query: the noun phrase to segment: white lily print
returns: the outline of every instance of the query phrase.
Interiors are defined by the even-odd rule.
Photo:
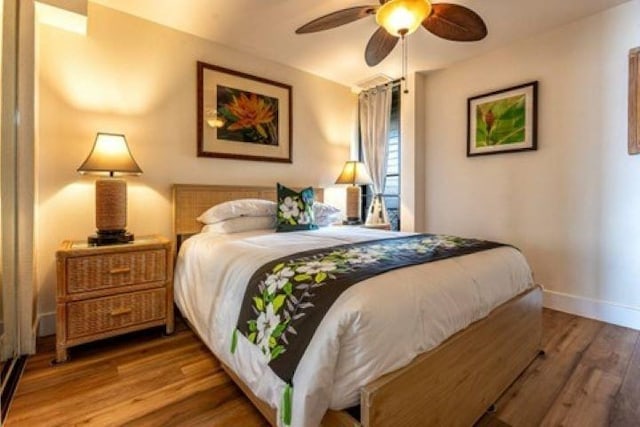
[[[408,251],[415,251],[419,253],[424,253],[427,249],[423,244],[416,242],[414,243],[409,243],[398,245],[397,248],[401,250]]]
[[[349,250],[345,253],[345,257],[348,263],[353,264],[366,264],[376,262],[382,257],[382,254],[376,251],[372,250],[367,251],[359,248]]]
[[[299,273],[314,274],[321,272],[326,272],[333,271],[337,269],[337,265],[333,262],[329,261],[309,261],[295,270]]]
[[[269,345],[269,340],[273,332],[280,322],[280,315],[275,314],[273,305],[268,303],[265,311],[260,313],[256,322],[257,330],[257,337],[256,341],[264,354],[270,354]]]
[[[267,286],[267,290],[269,294],[274,294],[274,292],[283,288],[289,280],[295,273],[290,267],[286,267],[276,273],[270,274],[265,281],[265,285]]]
[[[297,201],[290,197],[286,197],[280,205],[280,209],[283,217],[289,219],[298,217],[300,213]]]
[[[456,247],[457,245],[454,241],[450,240],[443,239],[438,242],[438,246],[443,247],[447,249],[451,249]]]

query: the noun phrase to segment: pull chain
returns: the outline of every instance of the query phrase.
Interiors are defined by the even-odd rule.
[[[408,82],[407,80],[408,58],[408,41],[404,34],[401,34],[402,50],[402,79],[404,82],[404,93],[408,95],[409,91],[407,86]]]

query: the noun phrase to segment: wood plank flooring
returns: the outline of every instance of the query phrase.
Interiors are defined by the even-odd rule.
[[[53,338],[40,340],[38,354],[30,358],[6,422],[7,426],[125,425],[130,426],[267,426],[266,422],[223,371],[218,362],[192,332],[179,321],[176,334],[163,338],[159,329],[129,335],[72,349],[70,362],[52,367],[51,362],[55,355]],[[547,354],[535,360],[497,402],[495,413],[486,415],[475,427],[503,426],[640,426],[640,332],[545,309],[543,347]]]

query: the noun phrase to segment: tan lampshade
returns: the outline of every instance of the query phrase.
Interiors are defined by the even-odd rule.
[[[130,242],[134,238],[132,234],[126,232],[127,212],[127,191],[126,182],[122,179],[113,178],[115,173],[129,175],[140,175],[142,171],[132,156],[129,149],[124,135],[105,133],[98,133],[91,151],[88,157],[78,169],[80,173],[102,174],[108,173],[109,177],[102,177],[97,180],[95,186],[96,225],[97,235],[89,236],[88,243],[98,245],[104,245]]]
[[[362,162],[354,161],[347,161],[341,173],[334,183],[339,184],[366,185],[368,185],[372,183],[371,179],[367,171],[365,166]]]
[[[427,0],[390,0],[380,6],[376,14],[376,20],[378,24],[386,29],[389,34],[398,37],[405,35],[411,34],[419,28],[423,21],[431,12],[432,8],[431,3]]]
[[[347,187],[346,198],[346,207],[347,223],[360,223],[361,194],[360,185],[367,185],[372,183],[371,179],[363,163],[356,161],[347,161],[340,175],[336,180],[335,184],[351,184],[351,186]]]
[[[114,173],[140,175],[142,171],[131,154],[125,136],[120,134],[98,133],[95,140],[93,147],[89,155],[77,171],[81,173],[109,173],[112,177]]]

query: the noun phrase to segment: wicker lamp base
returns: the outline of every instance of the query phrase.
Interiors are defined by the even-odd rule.
[[[95,189],[96,203],[95,207],[96,211],[96,222],[97,234],[88,237],[88,243],[91,245],[107,245],[132,242],[135,237],[130,233],[126,232],[127,204],[127,192],[126,183],[123,179],[105,178],[96,180]]]
[[[360,186],[354,185],[349,185],[346,190],[346,213],[347,219],[343,222],[348,225],[357,225],[362,223],[361,218],[361,190]]]

